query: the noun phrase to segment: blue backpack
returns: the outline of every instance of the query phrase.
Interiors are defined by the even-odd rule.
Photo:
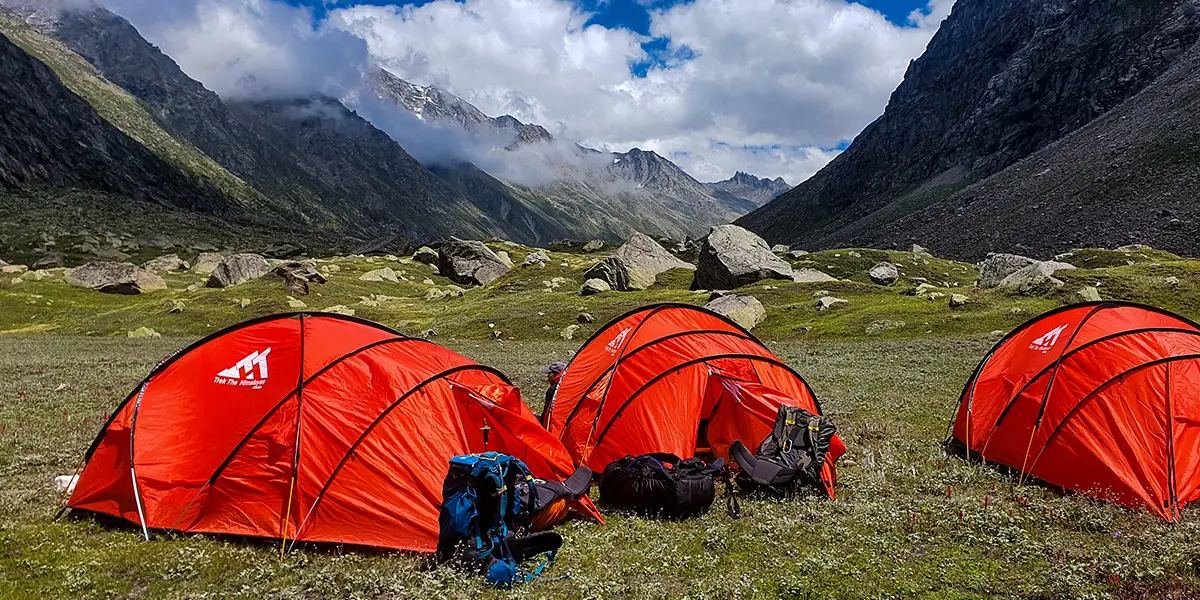
[[[563,538],[552,531],[529,535],[533,509],[530,499],[536,497],[537,483],[523,462],[511,456],[494,452],[453,457],[443,488],[443,502],[439,512],[439,533],[438,556],[443,562],[458,558],[464,566],[484,572],[488,584],[504,587],[534,580],[552,563]],[[546,553],[546,560],[532,572],[521,572],[520,565],[526,558]]]

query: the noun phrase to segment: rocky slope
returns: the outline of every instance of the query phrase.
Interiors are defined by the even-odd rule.
[[[758,177],[739,171],[728,180],[704,184],[710,189],[728,193],[753,203],[756,207],[764,205],[780,195],[790,190],[792,186],[788,185],[781,176],[773,180]]]
[[[1200,37],[1200,13],[1194,0],[960,0],[921,58],[913,62],[882,116],[865,129],[847,150],[814,177],[737,222],[759,232],[773,242],[795,243],[811,247],[879,243],[883,226],[943,200],[967,186],[995,174],[1083,126],[1139,92],[1167,70]],[[946,248],[949,252],[978,254],[978,248]],[[987,223],[971,221],[964,226],[986,230]],[[1032,233],[1008,238],[1029,243]],[[1078,209],[1061,213],[1064,218],[1081,214]],[[1071,228],[1069,219],[1058,224]]]

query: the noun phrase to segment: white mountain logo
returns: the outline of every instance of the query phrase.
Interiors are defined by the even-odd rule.
[[[219,372],[214,381],[218,384],[251,387],[257,390],[264,385],[269,375],[267,358],[271,351],[269,346],[266,350],[252,352],[233,366]]]
[[[631,328],[626,328],[616,337],[607,344],[606,349],[609,353],[614,354],[618,353],[631,330]]]
[[[1055,346],[1061,334],[1069,325],[1063,324],[1031,342],[1030,349],[1046,353]]]

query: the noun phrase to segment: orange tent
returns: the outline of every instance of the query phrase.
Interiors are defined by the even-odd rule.
[[[561,443],[545,431],[503,374],[444,348],[367,321],[331,314],[284,314],[245,322],[201,340],[156,367],[119,407],[86,454],[86,463],[68,506],[119,517],[141,526],[148,540],[150,529],[228,534],[434,552],[438,534],[438,507],[450,457],[493,449],[524,459],[534,476],[562,481],[575,469]],[[576,508],[599,520],[596,510],[585,497]]]
[[[770,432],[781,405],[796,406],[820,415],[819,403],[807,383],[746,330],[723,316],[701,308],[678,303],[642,307],[618,318],[597,332],[579,351],[562,376],[554,396],[542,417],[546,429],[560,438],[576,462],[601,472],[607,464],[628,454],[667,452],[686,458],[706,451],[729,462],[728,450],[733,441],[741,440],[752,452]],[[835,436],[823,471],[830,496],[836,475],[834,463],[846,448]]]
[[[1125,303],[1099,302],[1067,306],[1039,316],[1012,332],[984,357],[962,394],[952,436],[987,461],[999,463],[1046,482],[1176,521],[1183,506],[1200,497],[1200,358],[1200,324],[1156,308]]]

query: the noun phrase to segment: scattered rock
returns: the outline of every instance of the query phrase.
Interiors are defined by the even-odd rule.
[[[822,296],[817,301],[817,308],[822,311],[832,309],[841,308],[849,305],[849,301],[831,296]]]
[[[192,271],[201,274],[208,275],[214,272],[224,258],[221,254],[210,252],[205,252],[198,255],[192,266]]]
[[[54,478],[53,485],[56,493],[69,495],[72,494],[78,481],[79,475],[61,475]]]
[[[451,285],[446,287],[446,293],[448,297],[460,297],[464,296],[467,290],[461,287],[455,285]]]
[[[155,273],[179,271],[185,271],[189,269],[189,265],[175,254],[168,254],[153,259],[143,264],[143,268],[151,272]]]
[[[969,297],[963,294],[950,294],[949,306],[953,308],[956,307],[960,307],[970,303],[971,301]]]
[[[359,280],[370,282],[384,282],[399,283],[399,278],[391,267],[383,267],[383,268],[370,271],[359,277]]]
[[[315,263],[308,261],[303,262],[289,262],[275,268],[273,272],[284,279],[285,290],[290,294],[302,296],[309,294],[309,283],[326,284],[326,279],[316,268]]]
[[[0,267],[0,273],[7,274],[20,275],[28,271],[28,267],[25,265],[15,265],[7,264]]]
[[[899,276],[899,272],[896,265],[885,261],[878,263],[870,269],[868,274],[871,280],[878,285],[889,286],[895,283]]]
[[[336,305],[323,309],[323,312],[333,313],[348,316],[355,316],[355,310],[344,305]]]
[[[668,270],[677,268],[694,270],[695,266],[682,261],[674,256],[650,237],[644,234],[635,232],[618,250],[587,271],[584,275],[585,279],[600,279],[608,283],[611,289],[619,291],[642,290],[654,285],[658,275]]]
[[[187,286],[185,291],[190,292],[196,292],[204,287],[203,283],[198,283]]]
[[[501,339],[504,335],[502,331],[498,330],[492,330],[492,335],[494,339]]]
[[[586,280],[581,288],[580,293],[581,296],[588,296],[610,291],[611,291],[610,285],[604,280],[594,278]]]
[[[420,337],[427,340],[437,336],[438,333],[436,329],[430,328],[421,332]]]
[[[819,298],[831,295],[831,292],[827,290],[818,290],[812,294],[812,298]]]
[[[871,322],[866,329],[866,335],[873,335],[884,332],[903,328],[907,325],[903,321],[883,320]]]
[[[160,338],[161,334],[150,328],[143,326],[127,332],[127,338]]]
[[[243,298],[239,300],[235,300],[236,305],[243,309],[248,308],[252,304],[252,300],[249,298]]]
[[[862,258],[862,255],[858,252],[853,250],[848,252],[847,253],[848,256],[854,258]]]
[[[440,246],[437,265],[440,273],[458,284],[486,286],[502,276],[511,268],[511,262],[507,264],[494,252],[481,242],[454,238]]]
[[[988,256],[981,265],[981,273],[978,286],[982,288],[989,288],[996,287],[1008,276],[1038,262],[1034,259],[1020,255],[997,253]]]
[[[128,263],[96,262],[77,267],[68,271],[66,277],[66,282],[72,286],[90,289],[105,293],[124,294],[139,294],[166,289],[167,285],[161,277],[139,268],[135,265]]]
[[[706,308],[727,317],[747,330],[751,330],[765,319],[766,315],[765,308],[759,300],[752,296],[725,295],[707,303]]]
[[[351,255],[361,255],[365,256],[380,255],[402,255],[407,253],[409,246],[409,241],[407,237],[402,234],[394,233],[389,233],[376,238],[354,247],[351,251]]]
[[[426,246],[423,246],[412,254],[412,258],[415,262],[432,265],[438,263],[438,252]]]
[[[508,252],[503,250],[496,252],[496,254],[504,265],[511,269],[514,265]]]
[[[1119,252],[1128,253],[1132,253],[1145,250],[1150,250],[1153,248],[1151,246],[1143,244],[1131,244],[1129,245],[1122,246],[1115,249]]]
[[[580,326],[578,325],[573,324],[566,327],[560,331],[560,337],[565,340],[572,340],[580,328]]]
[[[223,259],[211,273],[207,283],[207,287],[218,288],[223,288],[241,284],[261,278],[271,272],[271,265],[260,255],[248,253],[241,253],[229,256]]]
[[[30,267],[30,269],[35,270],[58,268],[63,266],[63,255],[59,253],[52,253],[44,256],[33,263]]]
[[[735,225],[721,225],[713,228],[701,243],[697,270],[693,287],[709,289],[735,289],[765,279],[793,279],[794,273],[790,264],[772,253],[764,240],[753,233]]]
[[[1091,286],[1085,286],[1077,292],[1077,295],[1082,302],[1097,302],[1102,300],[1099,290],[1095,287]]]
[[[440,289],[436,288],[432,288],[425,293],[424,299],[427,301],[431,301],[443,299],[447,296],[446,292]]]
[[[786,253],[790,251],[790,247],[786,245],[782,244],[777,244],[771,247],[771,251],[774,253]]]
[[[599,240],[592,240],[585,243],[582,247],[582,251],[590,253],[592,252],[596,252],[604,248],[604,242]]]
[[[183,312],[186,310],[186,306],[184,302],[178,299],[169,301],[169,307],[168,314],[174,314]]]
[[[290,243],[282,243],[280,244],[270,244],[262,253],[262,255],[269,258],[284,259],[291,258],[299,256],[306,251],[302,248]]]
[[[307,308],[307,304],[300,300],[290,296],[287,299],[287,303],[289,308],[301,310]]]
[[[919,245],[914,243],[910,248],[911,253],[923,256],[932,257],[932,254],[925,248]]]
[[[808,251],[802,250],[793,250],[788,252],[788,256],[794,259],[799,259],[810,254]]]
[[[340,265],[334,264],[329,264],[331,265],[326,265],[322,267],[322,271],[328,274],[333,273],[337,273],[341,271]]]
[[[538,249],[528,254],[523,262],[523,266],[527,267],[536,265],[543,268],[550,260],[545,249]]]
[[[595,318],[589,313],[580,313],[577,317],[577,322],[584,324],[589,324],[594,322]]]
[[[808,268],[794,269],[792,280],[797,283],[819,283],[837,281],[837,279],[825,273],[815,269]]]
[[[1174,276],[1170,276],[1164,279],[1164,284],[1171,286],[1176,286],[1180,284],[1179,278]]]
[[[725,290],[715,290],[710,293],[709,298],[709,303],[719,298],[734,294],[732,292]]]

